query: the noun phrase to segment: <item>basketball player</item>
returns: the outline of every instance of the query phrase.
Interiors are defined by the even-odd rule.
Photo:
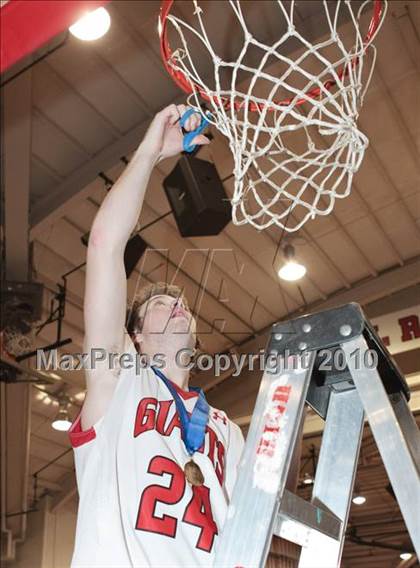
[[[95,218],[89,239],[84,310],[85,326],[85,353],[100,347],[108,353],[141,353],[151,359],[160,354],[160,364],[139,369],[110,368],[108,358],[86,372],[87,392],[82,410],[70,429],[70,439],[74,449],[79,502],[75,545],[71,568],[190,567],[212,566],[218,538],[222,529],[244,442],[241,430],[222,411],[209,407],[202,392],[189,386],[189,368],[176,357],[183,350],[192,355],[197,346],[196,323],[179,288],[163,284],[148,287],[135,302],[125,330],[127,290],[123,251],[139,217],[149,179],[155,165],[164,159],[179,154],[183,147],[183,134],[178,122],[187,107],[170,105],[155,116],[144,138],[124,172],[106,196]],[[193,114],[184,125],[185,130],[192,131],[198,128],[201,118]],[[210,141],[203,135],[197,135],[192,144],[207,145]]]

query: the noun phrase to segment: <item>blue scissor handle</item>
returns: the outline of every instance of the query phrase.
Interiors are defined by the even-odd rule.
[[[201,122],[197,129],[186,134],[183,139],[183,145],[184,151],[190,153],[194,151],[197,145],[195,144],[192,145],[191,143],[195,136],[199,134],[209,125],[209,121],[203,116]],[[181,118],[179,123],[181,127],[183,127],[188,118],[193,114],[199,112],[194,109],[190,108],[185,112]]]

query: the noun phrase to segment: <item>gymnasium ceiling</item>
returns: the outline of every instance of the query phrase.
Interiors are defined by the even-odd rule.
[[[420,249],[419,172],[418,148],[420,125],[415,112],[419,88],[416,36],[420,14],[419,3],[411,3],[409,13],[402,2],[391,2],[387,19],[377,39],[378,58],[374,76],[359,120],[360,129],[369,136],[370,144],[360,171],[355,175],[351,197],[337,201],[332,214],[310,221],[293,237],[297,255],[309,270],[299,285],[280,282],[274,270],[282,258],[276,253],[281,232],[277,227],[259,232],[247,226],[236,227],[231,223],[216,237],[181,238],[172,214],[140,233],[150,247],[163,251],[150,254],[140,281],[141,260],[129,281],[129,296],[146,281],[173,278],[177,266],[182,267],[175,279],[185,288],[191,304],[200,297],[201,287],[205,288],[198,320],[199,329],[209,352],[221,352],[236,347],[287,314],[324,302],[342,292],[351,290],[395,269],[407,267],[406,286],[417,281],[408,267],[418,260]],[[125,167],[121,157],[130,158],[154,113],[168,103],[185,100],[166,73],[160,59],[156,24],[159,2],[135,2],[130,0],[110,3],[112,26],[103,39],[88,44],[69,36],[64,45],[31,69],[31,97],[30,208],[31,239],[33,244],[33,268],[35,277],[54,290],[61,276],[84,262],[86,253],[80,237],[88,232],[98,208],[106,193],[106,184],[100,175],[116,180]],[[68,276],[66,313],[62,336],[73,339],[68,351],[81,351],[83,332],[82,308],[84,267]],[[153,173],[140,219],[140,228],[170,210],[161,182],[176,164],[174,159],[160,163]],[[222,179],[232,174],[232,163],[226,140],[213,128],[214,141],[198,155],[214,162]],[[219,249],[213,258],[209,277],[204,286],[200,281],[208,249]],[[55,326],[48,326],[39,334],[40,344],[55,340]],[[367,300],[377,300],[385,292],[379,287]],[[232,195],[232,178],[225,183],[227,195]],[[309,11],[307,27],[315,26]],[[75,378],[71,381],[82,385],[82,377]],[[165,258],[164,250],[169,250],[169,263]],[[62,36],[51,45],[61,44]]]
[[[338,202],[332,214],[308,222],[293,239],[297,255],[309,271],[299,285],[280,283],[274,269],[280,257],[276,254],[280,233],[275,227],[260,233],[246,226],[236,227],[231,223],[216,237],[182,238],[171,214],[141,233],[150,247],[164,251],[151,255],[140,283],[170,279],[181,262],[176,282],[185,287],[188,298],[198,298],[204,287],[198,325],[209,353],[243,349],[251,339],[260,337],[271,324],[287,316],[320,306],[354,300],[365,304],[419,282],[420,251],[419,162],[420,124],[418,119],[420,3],[391,1],[386,21],[376,41],[378,56],[374,75],[358,124],[371,141],[360,170],[355,176],[351,196]],[[115,181],[124,169],[123,157],[130,158],[155,112],[171,102],[184,102],[184,97],[166,73],[160,59],[157,29],[158,1],[117,0],[108,5],[113,24],[102,40],[88,44],[71,37],[59,36],[41,52],[63,45],[16,79],[29,88],[30,105],[27,115],[18,119],[31,122],[30,154],[20,158],[30,162],[30,220],[33,249],[33,277],[54,291],[64,274],[85,262],[86,250],[80,239],[89,229],[107,190],[103,175]],[[66,434],[51,430],[50,423],[58,408],[41,400],[44,394],[33,388],[30,473],[38,469],[69,447]],[[83,266],[68,277],[66,310],[61,336],[73,338],[62,352],[82,352],[83,331],[82,311],[85,275]],[[170,210],[161,182],[174,166],[176,160],[167,160],[154,169],[140,219],[142,227]],[[222,179],[230,175],[233,167],[226,140],[213,128],[213,143],[198,155],[214,162]],[[84,383],[82,372],[62,373],[50,392],[64,391],[75,398],[74,417],[83,399]],[[73,459],[70,452],[43,473],[44,488],[56,489],[72,473]],[[200,281],[209,248],[218,249],[205,287]],[[57,330],[50,324],[38,336],[38,346],[55,342]],[[140,278],[140,262],[129,281],[129,296],[133,295]],[[316,25],[316,14],[303,10],[300,16],[307,27]],[[228,39],[228,27],[220,25],[221,39]],[[226,194],[232,195],[232,179],[225,181]],[[196,382],[205,386],[212,378],[198,377]],[[44,316],[48,315],[50,297],[46,297]],[[179,2],[180,9],[186,13],[186,2]],[[255,15],[261,8],[261,3],[255,2]],[[165,250],[169,250],[169,263],[165,258]],[[4,77],[6,81],[19,67]],[[13,88],[13,81],[5,89]]]

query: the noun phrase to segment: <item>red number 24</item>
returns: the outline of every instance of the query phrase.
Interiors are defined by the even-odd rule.
[[[158,502],[170,505],[178,503],[184,496],[186,484],[184,473],[177,463],[163,456],[156,456],[149,462],[148,472],[160,476],[166,473],[172,476],[168,487],[163,487],[159,485],[150,485],[144,489],[140,501],[136,525],[136,529],[156,533],[175,538],[176,534],[178,518],[165,514],[160,517],[155,515],[156,506]],[[209,553],[213,545],[215,535],[218,534],[217,527],[212,515],[209,493],[209,487],[203,486],[192,486],[193,495],[185,510],[181,521],[201,528],[196,547]]]

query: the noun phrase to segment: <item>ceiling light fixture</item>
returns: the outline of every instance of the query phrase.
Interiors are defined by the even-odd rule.
[[[285,259],[285,262],[278,272],[279,277],[284,280],[289,281],[296,281],[302,278],[306,273],[306,267],[295,260],[295,252],[294,248],[291,244],[287,244],[284,248],[283,251]]]
[[[86,395],[86,391],[81,391],[74,395],[74,398],[79,401],[84,401]]]
[[[312,485],[314,483],[314,479],[313,476],[307,473],[306,472],[303,480],[303,484],[308,485]]]
[[[67,404],[65,406],[60,404],[60,409],[56,417],[52,423],[52,427],[56,430],[61,431],[68,431],[72,423],[69,417],[67,408]]]
[[[366,501],[366,497],[363,497],[365,496],[359,494],[353,497],[352,502],[357,505],[363,505]]]
[[[403,552],[400,554],[400,558],[403,560],[410,560],[412,557],[412,553],[408,552]]]
[[[103,36],[109,29],[111,22],[110,16],[106,9],[101,7],[91,12],[89,12],[69,28],[70,33],[79,39],[85,41],[91,41],[96,40]]]

